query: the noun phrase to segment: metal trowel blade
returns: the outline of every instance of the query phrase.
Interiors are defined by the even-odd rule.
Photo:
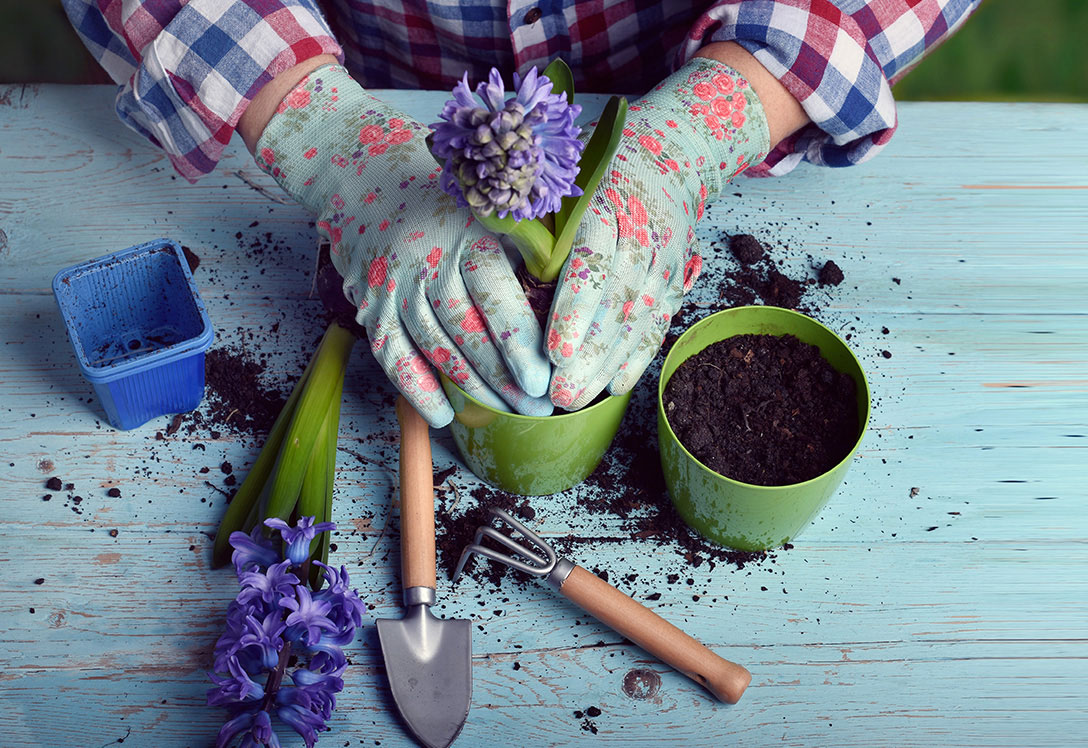
[[[442,620],[434,616],[424,604],[410,607],[404,619],[378,619],[377,629],[392,694],[397,707],[408,728],[420,743],[429,748],[445,748],[453,742],[463,727],[470,707],[472,682],[471,663],[471,622],[463,619]]]

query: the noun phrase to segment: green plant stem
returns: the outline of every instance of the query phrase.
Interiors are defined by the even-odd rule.
[[[315,523],[331,521],[332,498],[339,427],[340,406],[343,387],[342,376],[326,414],[318,439],[313,449],[304,480],[296,514],[300,516],[315,516]],[[310,559],[327,563],[331,533],[323,532],[311,542]],[[320,589],[323,579],[322,568],[311,563],[309,573],[311,589],[316,590]]]
[[[327,330],[315,358],[314,367],[293,414],[289,428],[281,446],[272,477],[265,517],[288,519],[298,503],[301,488],[318,436],[325,433],[322,427],[331,404],[341,390],[348,361],[355,337],[339,324],[332,323]]]
[[[319,361],[324,361],[331,356],[342,357],[346,368],[346,361],[354,341],[351,334],[335,323],[329,328],[273,424],[266,442],[249,472],[230,503],[219,526],[214,543],[212,563],[213,569],[229,563],[232,551],[229,541],[230,533],[241,530],[249,532],[259,519],[261,503],[267,504],[269,478],[277,469],[277,464],[288,430],[293,422],[304,392],[310,389],[311,377]],[[334,326],[339,331],[333,336],[329,336]],[[342,388],[343,370],[340,376]]]
[[[552,255],[555,244],[555,236],[540,220],[526,220],[516,221],[509,214],[504,218],[499,218],[493,214],[489,216],[476,216],[484,227],[494,233],[509,236],[517,248],[530,272],[535,276],[546,267]]]
[[[229,541],[230,534],[235,531],[252,529],[254,523],[247,520],[252,516],[271,473],[295,409],[312,371],[320,347],[310,361],[277,417],[257,458],[229,505],[219,526],[213,548],[213,568],[217,568],[229,562],[232,551]]]

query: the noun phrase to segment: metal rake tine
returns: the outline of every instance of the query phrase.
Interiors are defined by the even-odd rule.
[[[452,581],[456,582],[472,554],[478,554],[533,575],[541,575],[549,573],[554,563],[549,559],[543,558],[490,526],[485,525],[478,528],[474,537],[474,541],[463,550],[453,576]],[[524,563],[493,549],[483,546],[480,542],[484,536],[491,538],[514,553],[522,556],[532,561],[536,566]]]
[[[463,550],[451,581],[456,582],[470,558],[475,553],[533,576],[544,577],[551,573],[557,562],[557,556],[551,546],[504,510],[492,508],[490,513],[518,531],[539,549],[544,551],[546,558],[539,555],[525,545],[514,540],[489,525],[480,526],[475,534],[474,541]],[[483,537],[489,537],[515,554],[532,561],[534,565],[525,563],[493,549],[483,546],[480,542]]]
[[[549,565],[554,565],[557,555],[552,547],[538,535],[531,530],[503,509],[493,508],[489,510],[492,515],[497,517],[511,526],[532,542],[536,547],[544,551],[547,556]]]
[[[531,568],[538,569],[549,565],[551,559],[543,557],[491,526],[481,526],[477,531],[474,542],[475,545],[481,545],[480,540],[485,536],[491,538],[514,553],[528,559],[532,564]]]

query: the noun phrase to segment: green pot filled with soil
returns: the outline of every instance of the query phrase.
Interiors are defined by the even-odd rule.
[[[442,374],[441,383],[455,413],[450,430],[461,457],[472,472],[487,483],[510,493],[527,496],[546,495],[563,491],[580,483],[595,469],[615,436],[630,400],[631,393],[619,396],[607,396],[578,411],[558,413],[543,417],[525,416],[492,408],[471,397]]]
[[[675,342],[663,365],[658,388],[658,435],[663,472],[672,501],[686,522],[709,539],[732,548],[754,551],[780,546],[796,537],[840,485],[868,425],[870,406],[869,387],[860,363],[844,342],[828,328],[803,314],[777,307],[747,306],[716,312],[694,325]]]

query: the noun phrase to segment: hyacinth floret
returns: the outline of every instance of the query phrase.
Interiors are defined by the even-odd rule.
[[[440,180],[441,188],[482,217],[496,214],[500,219],[510,215],[516,220],[535,219],[559,211],[563,197],[581,195],[582,191],[574,182],[584,144],[577,139],[581,129],[574,122],[581,112],[581,106],[569,104],[566,93],[552,94],[553,82],[533,67],[523,78],[514,73],[515,96],[508,99],[499,70],[492,68],[488,80],[477,85],[474,98],[466,73],[453,90],[453,99],[446,101],[435,128],[432,151],[445,165]]]
[[[342,648],[353,641],[365,608],[343,567],[338,571],[308,558],[310,543],[319,533],[336,529],[332,523],[315,523],[312,517],[303,517],[293,526],[279,520],[265,520],[265,526],[279,531],[279,538],[264,539],[261,528],[250,534],[238,532],[231,534],[236,571],[241,589],[228,608],[225,629],[215,646],[213,672],[208,674],[215,686],[207,691],[207,704],[226,708],[230,716],[217,735],[216,748],[281,745],[272,718],[298,732],[308,748],[313,747],[334,710],[347,661]],[[309,563],[319,564],[325,586],[314,592],[307,585]],[[286,544],[288,559],[280,560],[277,550]],[[299,561],[299,548],[307,549]]]
[[[286,556],[293,564],[300,565],[309,557],[311,541],[322,532],[334,529],[335,525],[330,522],[314,523],[314,517],[302,517],[294,527],[290,526],[280,518],[272,518],[265,521],[265,525],[271,528],[279,530],[284,542],[288,544]]]

